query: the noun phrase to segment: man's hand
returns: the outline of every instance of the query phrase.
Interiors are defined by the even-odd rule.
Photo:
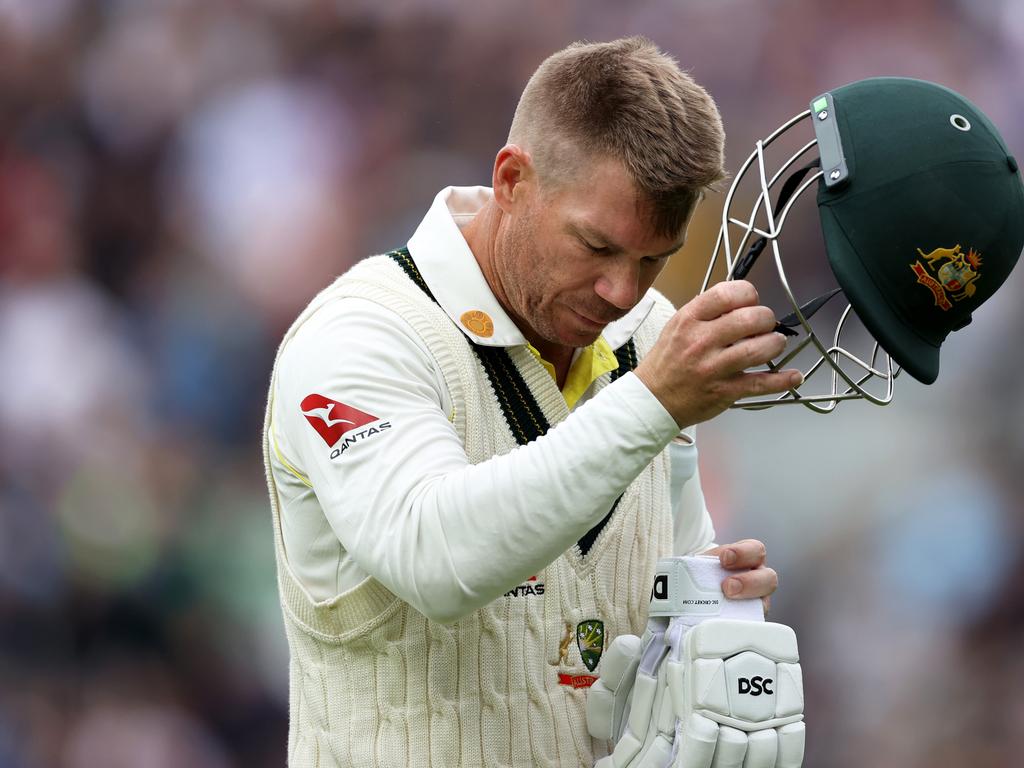
[[[679,309],[665,326],[657,342],[634,371],[682,428],[708,420],[744,397],[780,393],[802,384],[802,374],[796,370],[748,373],[747,369],[764,364],[781,354],[787,345],[785,337],[775,332],[776,318],[769,308],[758,305],[758,293],[748,281],[737,280],[718,283]]]

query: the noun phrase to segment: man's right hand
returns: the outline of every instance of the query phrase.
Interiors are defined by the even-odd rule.
[[[665,326],[657,342],[636,368],[635,373],[666,408],[681,428],[710,419],[742,398],[783,392],[803,382],[799,370],[789,369],[778,372],[746,372],[749,368],[765,364],[782,353],[786,344],[785,336],[774,331],[777,319],[769,308],[759,305],[757,291],[749,281],[737,280],[718,283],[679,309]]]

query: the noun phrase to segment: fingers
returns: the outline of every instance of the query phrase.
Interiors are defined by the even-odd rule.
[[[785,726],[777,731],[770,729],[748,733],[726,726],[720,726],[695,712],[689,719],[687,730],[677,755],[676,768],[801,768],[804,752],[804,724],[800,722]]]
[[[636,764],[637,768],[663,768],[671,763],[676,718],[668,688],[666,665],[662,663],[658,672],[658,692],[655,702],[652,718],[652,729],[648,731],[648,741],[641,753],[640,759]]]
[[[786,337],[775,331],[776,319],[771,309],[758,305],[739,307],[717,317],[679,328],[680,333],[688,334],[689,343],[684,353],[693,364],[695,376],[708,383],[716,383],[724,396],[732,399],[783,392],[802,383],[803,379],[799,371],[792,369],[774,373],[761,371],[746,373],[750,369],[764,365],[783,354],[787,344]]]
[[[731,599],[764,598],[774,593],[778,585],[778,576],[774,569],[767,567],[761,567],[755,569],[736,573],[725,580],[722,585],[723,592]]]
[[[709,288],[706,292],[695,297],[686,307],[694,319],[707,321],[716,319],[726,313],[738,308],[757,305],[758,299],[758,293],[752,283],[742,280],[720,282]]]
[[[746,539],[713,548],[703,554],[708,555],[717,555],[723,568],[730,570],[736,570],[754,568],[764,565],[766,561],[766,547],[764,543],[755,539]]]
[[[742,386],[743,394],[739,397],[757,396],[781,393],[789,389],[799,387],[803,382],[804,378],[801,372],[795,369],[786,369],[776,373],[757,372],[759,373],[740,374],[743,379]]]
[[[786,337],[774,331],[777,322],[773,311],[767,307],[729,302],[713,302],[709,305],[692,306],[696,299],[684,308],[697,322],[694,326],[694,351],[708,353],[714,356],[708,362],[726,376],[766,362],[781,354],[786,345]],[[708,317],[710,311],[720,309],[721,313]],[[756,291],[750,286],[752,296],[756,301]],[[697,298],[704,298],[705,293]]]
[[[726,596],[732,599],[765,598],[776,591],[778,584],[778,576],[775,570],[764,565],[766,561],[766,549],[763,542],[753,539],[746,539],[730,544],[714,548],[703,553],[709,555],[717,555],[722,566],[726,569],[736,572],[723,581],[722,588]]]
[[[706,322],[715,324],[719,342],[726,344],[732,344],[745,338],[772,333],[776,327],[777,321],[774,313],[770,308],[759,305],[736,308]]]
[[[715,364],[725,373],[738,373],[753,367],[763,365],[781,355],[786,347],[787,339],[782,334],[771,331],[752,336],[741,338],[725,347],[719,354]]]
[[[759,305],[757,292],[753,285],[745,281],[728,281],[716,285],[684,306],[666,324],[656,344],[640,362],[634,373],[666,408],[680,426],[688,426],[712,418],[739,400],[781,393],[800,385],[803,379],[799,371],[749,371],[781,355],[787,346],[785,337],[775,332],[776,320],[771,309]]]
[[[716,397],[722,404],[721,410],[744,398],[766,396],[781,393],[800,386],[803,381],[803,373],[794,369],[786,369],[782,371],[771,373],[767,372],[743,373],[734,374],[729,378],[711,382],[706,391],[715,393]]]

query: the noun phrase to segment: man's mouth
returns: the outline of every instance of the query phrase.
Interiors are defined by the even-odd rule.
[[[571,311],[587,325],[595,328],[596,329],[602,329],[615,319],[618,318],[604,319],[596,319],[580,312],[580,311],[571,308]]]

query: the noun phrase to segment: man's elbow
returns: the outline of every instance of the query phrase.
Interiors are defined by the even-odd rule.
[[[474,606],[468,606],[446,601],[431,601],[424,603],[414,604],[413,607],[431,621],[445,625],[452,625],[469,616],[478,609]]]
[[[409,604],[431,621],[446,625],[452,625],[469,616],[489,601],[481,598],[468,590],[460,583],[445,582],[445,583],[429,583],[421,587]]]
[[[420,612],[432,622],[444,625],[453,625],[472,614],[474,611],[458,611],[429,609],[425,609]]]

